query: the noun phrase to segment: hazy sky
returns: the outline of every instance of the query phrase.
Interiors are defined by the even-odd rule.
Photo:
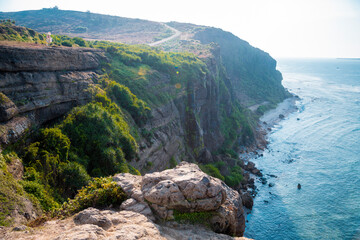
[[[0,0],[0,12],[40,9],[57,5],[60,9],[86,11],[135,18],[166,22],[170,21],[189,22],[197,24],[218,27],[231,32],[253,45],[266,51],[275,57],[360,57],[360,0],[221,0],[178,0],[100,0],[96,1],[84,0]]]

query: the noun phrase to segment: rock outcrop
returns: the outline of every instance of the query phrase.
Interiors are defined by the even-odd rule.
[[[91,239],[122,239],[126,240],[139,239],[180,239],[247,239],[242,237],[231,237],[243,235],[245,224],[244,214],[241,197],[238,193],[227,186],[221,181],[205,174],[194,164],[183,162],[175,168],[140,176],[124,173],[115,175],[113,179],[119,184],[130,198],[121,204],[120,209],[101,210],[93,208],[85,209],[74,216],[63,220],[52,220],[47,222],[39,228],[28,228],[17,231],[10,229],[0,229],[0,237],[7,239],[55,239],[60,240]],[[212,217],[208,221],[213,231],[201,223],[191,224],[173,221],[176,211],[185,213],[202,212],[212,212]]]
[[[200,225],[179,224],[174,222],[157,224],[152,221],[143,215],[132,211],[116,211],[110,210],[94,211],[94,209],[87,209],[73,217],[62,220],[53,220],[47,222],[39,228],[23,228],[19,231],[14,231],[10,229],[0,229],[0,238],[11,240],[28,239],[55,240],[77,240],[81,239],[88,240],[98,240],[103,239],[110,240],[114,239],[127,240],[143,239],[144,240],[172,240],[195,239],[229,240],[233,239],[242,240],[247,240],[247,238],[241,237],[232,237],[227,235],[215,233],[207,228]],[[110,228],[104,229],[99,222],[93,221],[90,223],[75,223],[78,216],[83,214],[83,212],[94,213],[90,217],[94,219],[98,219],[105,218],[109,220]]]
[[[151,217],[150,208],[154,214],[155,218],[166,220],[173,220],[176,213],[212,212],[212,216],[209,220],[212,229],[217,232],[231,235],[242,236],[245,226],[245,219],[241,196],[235,191],[218,179],[209,176],[201,171],[196,164],[183,162],[173,169],[147,174],[143,177],[130,175],[125,173],[115,175],[114,179],[124,190],[130,198],[122,204],[121,208],[125,210],[135,211]]]
[[[96,49],[72,48],[50,47],[38,47],[23,45],[25,46],[0,46],[0,144],[8,144],[18,139],[24,132],[27,129],[34,125],[39,125],[60,117],[76,106],[87,103],[92,98],[89,92],[97,76],[96,72],[100,67],[101,62],[106,61],[103,51]]]

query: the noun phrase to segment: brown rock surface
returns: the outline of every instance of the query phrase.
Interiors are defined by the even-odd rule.
[[[14,231],[10,228],[0,229],[0,238],[11,240],[30,240],[34,239],[39,240],[77,240],[81,239],[88,240],[98,240],[102,239],[111,240],[115,239],[128,240],[142,239],[145,240],[178,240],[189,239],[200,240],[204,239],[221,240],[229,240],[233,239],[242,240],[247,240],[247,238],[239,237],[233,237],[226,235],[216,233],[200,225],[194,225],[173,223],[166,223],[159,225],[150,220],[142,214],[129,211],[116,211],[104,210],[97,213],[92,211],[95,215],[101,215],[111,220],[112,226],[106,230],[94,224],[85,223],[81,224],[75,224],[73,217],[62,220],[52,220],[37,228],[26,228],[25,231]]]
[[[93,86],[93,80],[98,78],[96,72],[100,67],[101,62],[106,60],[105,56],[103,51],[96,49],[74,48],[60,48],[44,47],[38,48],[26,46],[0,46],[0,144],[7,144],[16,140],[30,127],[34,125],[39,125],[60,117],[76,106],[84,104],[91,100],[91,95],[89,91]]]
[[[121,174],[115,175],[114,179],[124,190],[131,198],[123,203],[120,208],[137,212],[144,214],[144,211],[149,212],[147,208],[150,206],[157,218],[171,220],[174,218],[173,214],[175,210],[182,212],[197,212],[210,211],[216,213],[210,220],[211,226],[216,232],[225,233],[231,235],[242,236],[245,226],[245,220],[241,196],[235,191],[218,179],[209,176],[201,171],[196,164],[182,162],[176,168],[148,174],[142,177],[128,174]]]

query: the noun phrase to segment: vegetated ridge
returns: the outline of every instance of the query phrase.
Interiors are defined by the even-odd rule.
[[[4,196],[11,196],[6,192],[13,192],[10,182],[16,186],[13,199],[3,197],[2,202],[3,209],[0,219],[4,225],[35,218],[42,211],[54,211],[69,197],[73,198],[81,187],[87,185],[92,177],[104,177],[120,172],[139,174],[174,167],[181,161],[197,162],[202,170],[220,179],[239,192],[240,202],[251,208],[249,197],[253,192],[254,184],[248,172],[262,175],[257,169],[237,157],[237,151],[266,145],[263,134],[257,131],[257,120],[266,106],[253,112],[245,107],[251,104],[258,104],[266,101],[274,105],[288,95],[281,85],[281,74],[275,69],[276,63],[269,55],[230,34],[217,29],[176,23],[168,23],[183,33],[179,38],[167,42],[160,48],[178,52],[165,52],[157,48],[100,41],[85,41],[78,37],[54,36],[53,48],[41,45],[46,37],[30,29],[18,27],[10,22],[4,22],[0,29],[0,39],[4,39],[1,45],[0,73],[1,113],[0,136],[4,150],[1,155],[2,171],[10,180],[14,178],[9,167],[18,162],[26,167],[15,181],[3,180],[5,188],[1,190]],[[224,54],[228,45],[227,40],[241,56],[235,57]],[[22,198],[31,199],[34,207],[21,210]],[[253,95],[256,87],[264,87],[265,95]],[[92,204],[80,202],[76,209],[81,210]],[[224,34],[225,42],[213,36]],[[255,81],[248,85],[239,83],[243,78],[248,82]],[[249,91],[237,92],[242,87],[249,87]],[[264,84],[271,85],[267,93]],[[63,11],[51,9],[42,11]],[[219,42],[210,41],[212,37]],[[185,35],[187,40],[180,39]],[[242,69],[239,73],[236,66]]]

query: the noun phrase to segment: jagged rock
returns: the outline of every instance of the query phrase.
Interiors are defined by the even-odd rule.
[[[84,210],[77,214],[74,218],[74,222],[79,225],[88,224],[92,224],[101,227],[106,230],[110,228],[112,226],[112,222],[104,215],[97,209],[93,208],[89,208],[85,210]]]
[[[215,213],[210,222],[213,229],[217,232],[225,233],[231,235],[241,236],[244,232],[245,222],[241,196],[223,182],[204,173],[194,164],[183,162],[173,169],[147,174],[144,177],[127,174],[118,174],[113,178],[124,190],[130,198],[121,205],[121,208],[130,211],[143,213],[149,203],[156,216],[161,219],[173,219],[174,210],[186,212],[194,212],[211,211]]]
[[[164,207],[168,210],[175,209],[187,209],[190,211],[209,211],[216,210],[225,201],[226,195],[224,189],[221,185],[221,181],[211,177],[201,171],[197,165],[183,162],[176,167],[176,168],[155,173],[147,174],[143,177],[142,186],[142,190],[145,199],[151,203]]]
[[[251,162],[250,160],[245,166],[245,170],[250,171],[252,171],[255,167],[255,163]]]
[[[213,162],[213,158],[211,152],[206,148],[205,148],[199,153],[198,162],[201,163],[205,164]]]
[[[251,210],[253,206],[253,199],[250,194],[249,192],[244,192],[246,193],[243,193],[241,197],[242,197],[242,204],[247,208]]]
[[[0,122],[4,122],[9,120],[15,116],[18,112],[18,110],[15,104],[4,94],[0,92]]]

